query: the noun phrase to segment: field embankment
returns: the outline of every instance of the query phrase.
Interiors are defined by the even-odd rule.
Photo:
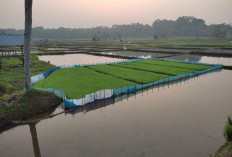
[[[47,110],[51,107],[54,107],[54,103],[62,102],[61,100],[52,94],[39,91],[33,91],[25,94],[23,90],[24,84],[24,70],[22,61],[17,58],[11,58],[3,62],[3,66],[0,72],[0,127],[7,123],[13,119],[24,119]],[[40,74],[54,66],[42,61],[40,61],[36,55],[31,55],[31,69],[32,75]]]

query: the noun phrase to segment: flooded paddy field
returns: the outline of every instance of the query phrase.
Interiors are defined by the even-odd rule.
[[[113,58],[101,56],[96,56],[84,54],[67,54],[65,55],[47,55],[39,56],[39,59],[44,61],[49,62],[54,65],[58,66],[65,65],[83,64],[97,63],[114,62],[118,61],[122,61],[124,59]]]
[[[231,101],[232,84],[231,83],[232,75],[231,71],[223,70],[218,72],[207,74],[194,79],[168,86],[152,89],[122,100],[117,102],[111,103],[107,106],[103,100],[102,108],[94,107],[86,111],[78,111],[74,114],[63,114],[46,120],[42,120],[35,125],[23,125],[4,132],[0,134],[0,150],[2,155],[6,157],[11,156],[32,156],[36,153],[42,156],[81,156],[85,157],[92,156],[157,156],[204,157],[216,151],[218,147],[225,142],[222,132],[226,119],[226,115],[232,110]],[[59,106],[54,113],[59,113],[62,109]]]
[[[232,58],[222,57],[213,57],[205,56],[189,55],[178,55],[180,56],[167,57],[166,59],[180,60],[183,61],[192,61],[204,63],[213,64],[221,64],[225,65],[232,66]]]
[[[114,55],[124,56],[140,58],[160,58],[177,60],[186,61],[192,61],[204,63],[213,64],[222,64],[228,66],[232,66],[232,57],[215,57],[199,55],[183,54],[174,54],[158,53],[140,52],[136,51],[113,51],[111,52],[101,52],[101,54]],[[97,53],[99,53],[98,51]]]
[[[126,51],[110,51],[108,52],[100,52],[100,54],[114,55],[123,56],[131,57],[140,58],[155,58],[169,56],[169,54],[155,53],[142,52]]]
[[[225,141],[222,133],[222,129],[226,121],[226,115],[231,113],[232,108],[231,104],[232,82],[232,71],[228,70],[217,71],[184,82],[180,82],[172,85],[142,91],[130,97],[126,95],[120,96],[108,101],[101,101],[84,110],[78,109],[72,113],[64,113],[49,119],[42,120],[35,124],[25,125],[18,126],[0,133],[0,146],[1,156],[7,157],[16,156],[20,157],[29,156],[55,156],[60,157],[65,156],[69,157],[74,156],[90,157],[99,156],[123,156],[149,156],[170,157],[174,156],[183,157],[204,157],[214,153]],[[120,59],[87,55],[83,54],[65,55],[39,56],[41,60],[48,61],[52,64],[59,66],[60,65],[87,64],[91,63],[115,61],[119,61]],[[63,111],[62,104],[52,113],[55,114]],[[203,57],[193,55],[193,61],[199,61]]]

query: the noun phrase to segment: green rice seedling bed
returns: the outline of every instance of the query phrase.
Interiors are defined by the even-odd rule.
[[[117,66],[124,67],[134,69],[147,71],[157,73],[168,75],[172,75],[171,76],[187,73],[192,73],[196,71],[197,70],[186,69],[173,67],[161,66],[159,65],[145,64],[137,62],[128,62],[126,63],[116,64],[113,66]]]
[[[104,65],[95,65],[83,67],[75,67],[75,66],[67,68],[59,67],[60,69],[56,70],[49,75],[46,79],[41,80],[34,85],[35,88],[51,89],[55,89],[64,92],[68,99],[77,99],[82,98],[89,94],[94,93],[101,90],[108,89],[113,89],[125,87],[134,86],[140,84],[145,84],[170,77],[182,74],[193,73],[202,70],[211,68],[213,66],[203,65],[198,65],[183,63],[165,61],[153,60],[147,60],[143,61],[126,62],[114,64]],[[43,76],[46,77],[44,73]],[[199,72],[195,73],[198,74]]]
[[[137,63],[141,63],[150,64],[163,66],[174,67],[182,68],[186,69],[197,70],[202,70],[207,69],[212,67],[213,66],[205,65],[189,64],[185,63],[175,62],[168,61],[152,60],[146,60],[142,61],[138,61]]]
[[[83,97],[87,94],[93,93],[104,89],[120,88],[122,87],[135,85],[135,83],[108,75],[100,73],[90,69],[83,67],[80,67],[76,68],[70,68],[60,69],[55,71],[45,79],[38,82],[33,86],[36,88],[53,88],[59,90],[64,91],[68,99],[71,98],[77,99]]]
[[[96,66],[90,66],[89,68],[97,71],[100,72],[114,76],[120,78],[134,82],[141,84],[147,83],[158,80],[166,78],[171,76],[167,75],[164,75],[156,73],[144,71],[127,68],[117,66],[107,65],[98,65]]]

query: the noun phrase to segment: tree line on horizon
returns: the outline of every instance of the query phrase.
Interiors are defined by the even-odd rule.
[[[67,28],[61,27],[56,29],[52,28],[34,27],[32,30],[32,39],[56,39],[60,40],[67,39],[86,39],[95,41],[104,40],[112,40],[135,39],[153,39],[157,40],[161,38],[184,37],[191,37],[198,38],[202,37],[213,38],[219,39],[232,38],[232,28],[231,24],[224,24],[226,23],[219,24],[215,24],[207,25],[204,20],[195,17],[189,16],[183,16],[174,21],[165,19],[161,20],[159,19],[154,21],[152,25],[136,23],[120,25],[114,25],[111,27],[100,26],[91,28]],[[25,30],[7,29],[0,29],[0,34],[23,34]]]

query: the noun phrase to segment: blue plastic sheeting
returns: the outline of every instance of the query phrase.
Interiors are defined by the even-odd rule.
[[[221,69],[223,65],[205,64],[207,63],[190,62],[180,61],[165,59],[149,58],[145,58],[147,59],[139,59],[127,60],[116,62],[103,63],[91,64],[84,64],[69,66],[61,66],[49,69],[49,70],[42,74],[34,76],[31,79],[33,84],[43,79],[44,79],[49,75],[56,70],[65,68],[80,67],[89,66],[100,65],[115,64],[129,62],[133,62],[145,60],[159,60],[164,61],[177,62],[191,64],[206,65],[210,65],[214,67],[207,69],[199,71],[197,71],[193,73],[182,74],[159,80],[145,84],[142,84],[134,86],[129,86],[120,88],[110,89],[101,90],[90,94],[84,96],[86,97],[79,99],[72,99],[68,100],[64,92],[51,88],[47,89],[41,88],[35,88],[42,90],[51,92],[60,97],[63,99],[66,108],[71,108],[80,106],[97,101],[101,100],[102,99],[110,98],[116,95],[118,95],[135,91],[135,90],[139,90],[150,86],[156,86],[154,85],[164,84],[167,82],[175,81],[184,78],[192,77],[197,76],[201,74],[216,70],[217,69]]]
[[[44,75],[42,74],[38,74],[40,75],[32,76],[31,79],[31,84],[33,84],[39,81],[44,79]]]
[[[44,73],[43,74],[45,79],[48,75],[49,75],[54,71],[60,69],[60,67],[54,67],[56,68],[52,68],[47,71]]]
[[[24,45],[24,35],[14,34],[0,34],[0,46],[5,46],[20,45]],[[31,44],[33,44],[33,41],[31,41]]]
[[[20,35],[6,34],[0,34],[0,46],[4,46],[15,45],[24,45],[24,35]]]
[[[37,89],[45,91],[48,91],[53,93],[57,96],[63,99],[66,108],[71,108],[80,106],[85,105],[89,103],[94,103],[92,102],[98,101],[104,99],[110,98],[114,96],[113,93],[114,95],[113,89],[108,89],[97,91],[97,92],[86,95],[85,96],[84,98],[76,99],[67,99],[65,93],[62,91],[51,88],[46,89],[44,88],[35,88]]]

